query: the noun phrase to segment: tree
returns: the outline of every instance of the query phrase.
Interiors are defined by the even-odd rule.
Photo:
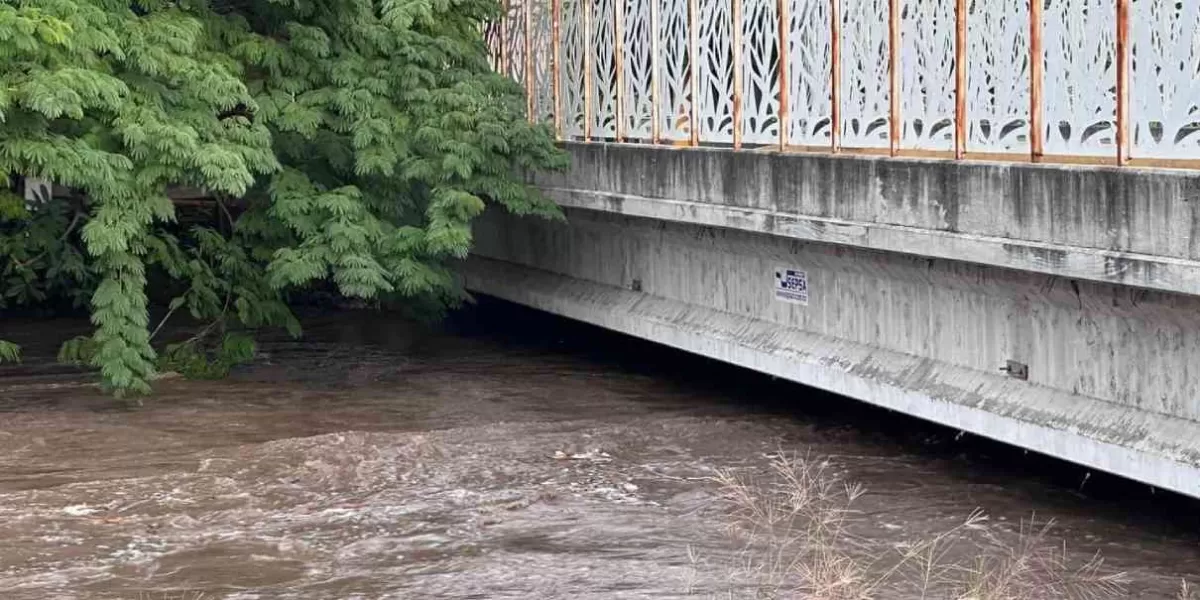
[[[522,182],[521,171],[563,166],[548,127],[526,122],[521,88],[490,70],[480,25],[499,15],[495,0],[137,0],[4,0],[0,15],[0,173],[10,174],[0,189],[0,308],[51,302],[90,307],[93,334],[65,343],[60,358],[99,367],[105,385],[115,393],[146,392],[157,369],[169,366],[217,375],[254,352],[248,332],[273,325],[300,333],[287,301],[292,291],[327,284],[344,296],[368,299],[435,298],[445,303],[461,296],[452,274],[453,261],[465,257],[471,242],[470,223],[490,202],[519,214],[555,217],[558,209]],[[205,324],[192,338],[157,351],[154,344],[161,327],[148,319],[147,277],[171,289],[167,317],[183,311]],[[213,204],[217,218],[188,226],[179,221],[170,191],[200,188]],[[61,192],[27,201],[29,177],[53,181]]]

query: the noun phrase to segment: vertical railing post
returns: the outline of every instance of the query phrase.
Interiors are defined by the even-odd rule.
[[[688,23],[690,59],[689,64],[691,89],[689,125],[690,129],[690,142],[692,146],[698,146],[700,133],[699,116],[699,66],[700,58],[699,53],[697,4],[698,0],[687,0],[688,6]]]
[[[789,0],[777,0],[778,29],[777,33],[778,53],[778,101],[777,118],[779,130],[779,150],[784,152],[789,144],[788,129],[790,119],[789,114],[789,52],[788,41],[790,30]]]
[[[731,22],[732,94],[733,144],[735,150],[742,148],[743,128],[742,117],[743,87],[743,43],[742,0],[731,0],[732,5],[731,14]]]
[[[967,75],[968,71],[967,46],[967,0],[956,0],[955,19],[955,124],[954,132],[955,140],[954,146],[956,159],[962,160],[965,156],[967,137]]]
[[[888,19],[889,23],[888,28],[889,35],[888,48],[889,106],[889,153],[893,156],[897,156],[901,134],[900,109],[900,71],[899,67],[900,23],[901,0],[889,0]]]
[[[660,45],[659,16],[660,0],[648,0],[650,4],[650,18],[651,60],[650,83],[651,113],[651,144],[659,144],[661,140],[661,114],[659,85],[660,56]]]
[[[1030,0],[1030,129],[1031,159],[1035,162],[1040,162],[1044,155],[1044,138],[1045,130],[1043,121],[1044,111],[1043,93],[1044,73],[1044,59],[1042,42],[1043,18],[1043,0]]]
[[[615,104],[614,109],[614,131],[617,142],[624,142],[626,137],[625,108],[625,79],[624,75],[625,41],[623,22],[624,4],[627,0],[610,0],[612,5],[612,26],[614,39],[613,50],[614,79],[615,83],[614,100]]]
[[[536,75],[534,71],[533,41],[532,14],[532,5],[537,0],[522,0],[524,23],[524,54],[527,101],[527,116],[530,123],[536,123],[536,102],[535,98],[536,82]]]
[[[830,131],[831,143],[831,151],[837,154],[840,150],[840,129],[841,125],[840,106],[840,72],[840,35],[841,25],[840,21],[839,0],[830,0],[831,51],[830,85],[831,97],[831,127]]]
[[[1116,72],[1117,76],[1116,121],[1116,130],[1117,162],[1119,166],[1127,163],[1130,157],[1129,86],[1129,74],[1131,58],[1129,44],[1129,20],[1130,0],[1117,0],[1117,27],[1116,50],[1117,55]]]
[[[591,5],[594,0],[581,0],[583,7],[584,42],[583,48],[585,67],[584,81],[585,97],[585,116],[584,133],[585,141],[591,142],[593,132],[594,70],[594,60],[595,48],[592,40],[591,21]]]
[[[557,139],[561,141],[565,136],[564,122],[562,113],[561,92],[561,34],[562,0],[550,0],[552,7],[552,54],[551,58],[552,92],[554,107],[554,125]]]

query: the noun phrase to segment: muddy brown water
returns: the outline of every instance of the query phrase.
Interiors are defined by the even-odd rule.
[[[52,364],[53,344],[82,326],[73,320],[4,322],[2,334],[26,345],[27,362],[0,371],[0,598],[222,598],[226,599],[525,598],[633,598],[748,597],[731,587],[727,567],[741,556],[727,533],[711,476],[720,468],[760,473],[776,450],[825,456],[835,471],[868,489],[858,502],[859,532],[878,552],[952,528],[976,508],[988,512],[991,528],[1015,535],[1023,519],[1056,520],[1052,542],[1066,544],[1072,562],[1102,552],[1106,569],[1128,573],[1130,598],[1170,598],[1182,577],[1200,578],[1199,503],[952,433],[891,413],[548,317],[493,303],[433,332],[378,313],[346,313],[309,318],[305,340],[267,339],[257,362],[224,381],[164,380],[143,408],[127,408],[100,394],[87,375]]]

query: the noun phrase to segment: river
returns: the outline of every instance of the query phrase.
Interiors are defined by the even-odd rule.
[[[846,555],[877,572],[913,546],[958,528],[964,540],[947,560],[969,561],[976,551],[1000,557],[1022,541],[1023,522],[1055,523],[1041,541],[1066,552],[1061,562],[1075,569],[1100,552],[1105,560],[1095,576],[1123,572],[1123,598],[1173,598],[1182,578],[1200,579],[1200,504],[860,404],[605,332],[496,303],[486,303],[437,328],[424,328],[375,312],[347,312],[306,318],[305,339],[266,338],[255,363],[218,382],[165,379],[141,408],[104,397],[89,375],[53,364],[54,344],[86,325],[72,320],[4,322],[3,335],[26,346],[26,363],[0,369],[0,597],[7,599],[82,598],[159,599],[594,598],[805,597],[792,589],[804,570],[770,572],[757,562],[765,537],[749,543],[733,512],[722,474],[772,482],[771,460],[789,455],[835,482],[858,482],[864,491],[852,506]],[[903,582],[879,586],[878,598],[920,597],[907,574]],[[772,577],[785,580],[768,595],[754,581]],[[988,517],[961,525],[977,509]]]

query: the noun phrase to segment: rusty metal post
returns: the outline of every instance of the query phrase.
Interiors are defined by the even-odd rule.
[[[527,107],[527,116],[530,123],[535,123],[537,119],[535,95],[536,91],[536,75],[534,71],[532,15],[532,7],[534,0],[522,0],[524,23],[524,39],[525,61],[524,73],[526,81]]]
[[[550,0],[552,7],[552,54],[551,58],[552,92],[554,107],[554,125],[557,139],[561,141],[565,136],[564,122],[562,113],[561,94],[561,34],[562,0]]]
[[[625,0],[612,0],[612,20],[614,48],[613,53],[614,77],[615,84],[614,97],[614,130],[617,143],[625,141],[626,131],[624,98],[625,94],[625,76],[624,69],[625,47],[625,40],[623,24],[623,11]]]
[[[1130,0],[1117,0],[1117,35],[1116,44],[1117,64],[1116,131],[1117,159],[1118,165],[1124,165],[1130,160],[1129,83],[1129,74],[1131,58],[1129,44],[1129,22]]]
[[[1031,78],[1030,93],[1030,127],[1031,159],[1035,162],[1040,162],[1044,155],[1044,108],[1043,95],[1044,73],[1044,59],[1042,41],[1043,17],[1043,0],[1030,0],[1030,74]]]
[[[956,0],[955,19],[955,141],[955,158],[961,160],[965,157],[967,137],[967,70],[968,66],[967,51],[967,0]]]
[[[899,67],[900,25],[900,7],[901,0],[889,0],[888,18],[889,22],[888,64],[889,90],[889,151],[892,156],[897,156],[901,135],[900,108],[900,71]]]
[[[688,0],[688,25],[690,48],[690,58],[689,63],[691,86],[689,126],[690,130],[690,142],[692,146],[699,146],[699,63],[700,59],[699,52],[698,31],[697,0]]]
[[[650,18],[651,60],[650,83],[651,115],[651,144],[659,144],[661,140],[661,111],[659,93],[660,46],[659,41],[659,0],[648,0],[650,4]]]
[[[788,39],[790,31],[790,16],[789,12],[790,4],[788,0],[777,0],[777,6],[778,28],[777,35],[779,63],[777,67],[778,79],[778,107],[777,112],[779,132],[779,151],[785,151],[789,143],[788,133],[789,121],[789,52]]]
[[[732,94],[733,144],[735,150],[742,148],[743,127],[742,118],[743,86],[743,38],[744,32],[742,20],[742,0],[732,0],[731,19]]]
[[[585,66],[584,83],[585,100],[584,105],[585,118],[584,133],[585,141],[590,142],[592,138],[593,128],[594,76],[594,59],[595,49],[592,38],[591,23],[591,5],[594,0],[581,0],[583,7],[584,40],[583,49]]]
[[[841,125],[840,108],[840,21],[839,0],[830,0],[831,50],[831,70],[830,74],[831,80],[830,86],[831,94],[831,127],[830,131],[831,143],[831,151],[836,154],[840,149],[840,129]]]

